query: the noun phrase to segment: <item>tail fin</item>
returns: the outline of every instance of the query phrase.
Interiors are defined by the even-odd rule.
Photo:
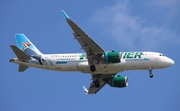
[[[42,54],[33,44],[24,34],[15,34],[16,38],[16,41],[17,47],[29,56],[34,55],[41,55]]]

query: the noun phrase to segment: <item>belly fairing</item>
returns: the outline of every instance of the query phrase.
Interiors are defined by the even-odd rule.
[[[93,74],[98,74],[103,73],[104,74],[117,73],[124,70],[125,63],[110,63],[106,64],[95,64],[96,70]],[[91,72],[90,69],[90,64],[89,66],[88,62],[82,62],[78,64],[78,68],[82,71],[80,72],[88,73],[93,73]]]

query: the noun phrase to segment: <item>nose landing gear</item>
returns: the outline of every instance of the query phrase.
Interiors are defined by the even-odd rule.
[[[153,68],[149,68],[149,77],[152,78],[153,78],[152,69]]]
[[[149,74],[149,77],[152,78],[153,78],[153,74]]]

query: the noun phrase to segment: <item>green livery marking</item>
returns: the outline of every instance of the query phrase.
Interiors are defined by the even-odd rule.
[[[81,54],[81,55],[79,59],[82,60],[84,59],[85,56],[86,58],[86,54],[85,53]]]
[[[141,52],[123,52],[123,57],[124,59],[135,58],[143,58],[141,56],[144,54]]]

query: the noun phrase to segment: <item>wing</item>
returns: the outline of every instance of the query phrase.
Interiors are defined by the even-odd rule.
[[[98,61],[98,57],[100,57],[105,51],[104,49],[100,47],[97,43],[86,34],[76,23],[72,21],[66,13],[62,10],[62,13],[65,19],[70,26],[74,32],[73,34],[75,39],[78,41],[81,46],[81,49],[85,49],[84,50],[86,53],[89,65],[92,64],[94,64],[94,60],[97,61]],[[96,94],[107,82],[108,84],[109,79],[110,79],[115,75],[117,74],[92,74],[92,80],[93,80],[88,90],[83,86],[83,88],[86,94]],[[99,81],[99,85],[100,85],[97,89],[94,84],[95,84],[95,81]]]
[[[95,74],[93,75],[92,76],[92,81],[93,79],[92,83],[91,83],[89,88],[87,94],[96,94],[102,87],[108,83],[109,79],[110,79],[117,74]],[[96,88],[94,84],[95,84],[95,81],[99,81],[100,86],[97,88]]]
[[[72,21],[66,13],[62,10],[62,13],[64,17],[74,32],[73,34],[75,39],[78,41],[82,48],[80,49],[84,49],[85,53],[86,52],[89,64],[93,64],[92,63],[93,60],[88,59],[91,58],[96,55],[98,54],[102,54],[104,51],[105,53],[104,49],[103,49],[93,40],[80,28],[77,24]]]

